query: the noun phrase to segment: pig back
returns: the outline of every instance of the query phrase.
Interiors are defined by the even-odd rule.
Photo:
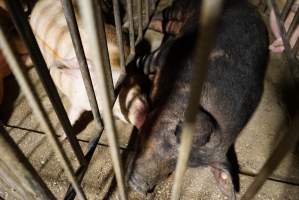
[[[201,163],[208,163],[212,160],[219,160],[219,156],[223,157],[242,129],[247,123],[258,104],[262,94],[264,77],[268,56],[268,42],[266,29],[259,15],[253,8],[246,4],[241,3],[225,7],[217,28],[217,34],[214,47],[210,54],[207,69],[207,74],[204,83],[200,101],[197,108],[199,113],[202,112],[211,118],[210,123],[214,124],[209,141],[204,145],[193,144],[193,149],[191,154],[191,158],[196,164]],[[196,24],[193,20],[193,25],[187,24],[188,30],[183,33],[181,37],[177,38],[171,38],[162,45],[158,53],[154,52],[151,64],[158,70],[153,83],[151,98],[153,102],[153,107],[162,107],[163,113],[171,113],[172,118],[177,118],[170,120],[176,123],[184,120],[184,113],[186,109],[190,92],[190,84],[192,76],[193,60],[196,55],[195,48],[197,32]],[[195,133],[195,136],[202,133]],[[200,127],[201,123],[196,125]]]

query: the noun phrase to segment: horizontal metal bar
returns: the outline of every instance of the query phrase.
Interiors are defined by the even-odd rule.
[[[2,30],[2,27],[0,27],[0,46],[5,57],[13,73],[17,80],[19,85],[24,93],[24,94],[28,101],[34,113],[48,137],[50,143],[53,149],[61,163],[64,170],[66,174],[76,191],[78,195],[81,200],[85,200],[86,198],[83,192],[74,175],[73,169],[63,149],[56,136],[55,131],[45,110],[38,98],[35,90],[28,78],[27,73],[23,72],[22,68],[18,62]]]
[[[38,74],[51,102],[64,131],[68,138],[72,148],[80,164],[84,165],[85,161],[84,160],[84,156],[81,148],[77,140],[64,107],[54,83],[51,77],[48,69],[44,59],[41,53],[38,45],[31,28],[23,10],[22,6],[18,0],[13,1],[5,0],[6,4],[9,11],[12,17],[14,23],[20,35],[24,41],[34,63]]]
[[[119,188],[119,193],[122,200],[127,200],[127,195],[125,190],[125,186],[123,173],[122,164],[120,160],[120,156],[118,148],[118,142],[116,138],[116,128],[113,120],[112,109],[112,100],[109,94],[107,82],[107,78],[105,75],[105,69],[104,56],[103,47],[100,40],[105,37],[104,25],[103,24],[101,9],[96,9],[99,14],[96,18],[96,12],[94,8],[94,2],[91,0],[86,0],[84,1],[80,1],[80,9],[87,32],[91,41],[90,46],[93,50],[94,63],[96,70],[96,76],[100,83],[100,91],[104,92],[100,95],[104,98],[100,99],[103,103],[103,116],[105,128],[107,131],[107,135],[111,153],[113,166]]]
[[[75,13],[72,2],[71,0],[61,0],[64,11],[65,16],[70,33],[73,44],[78,61],[83,80],[91,108],[94,119],[95,119],[98,130],[100,130],[103,128],[103,124],[97,102],[95,92],[93,87],[91,78],[88,67],[80,35],[75,15]]]
[[[277,146],[271,154],[271,155],[267,160],[260,171],[259,172],[257,176],[251,184],[241,199],[244,200],[248,200],[253,198],[256,193],[257,193],[264,183],[269,175],[271,175],[289,151],[293,149],[297,143],[299,139],[299,133],[298,135],[299,125],[299,115],[298,112],[290,127],[288,131],[286,132],[281,140]]]
[[[281,14],[279,15],[281,20],[284,21],[285,21],[288,15],[295,0],[287,0],[287,1],[283,7]]]
[[[174,185],[173,185],[171,197],[172,200],[176,200],[180,199],[181,188],[182,186],[184,174],[186,170],[192,145],[192,140],[195,129],[195,120],[197,112],[197,109],[193,109],[198,106],[199,99],[200,99],[203,82],[206,75],[207,70],[208,56],[212,49],[215,37],[215,31],[217,22],[222,9],[223,0],[216,0],[212,1],[208,0],[203,0],[202,2],[200,16],[198,20],[200,19],[200,26],[197,39],[197,47],[193,61],[194,65],[192,71],[193,69],[193,76],[191,82],[191,90],[187,108],[185,114],[185,119],[181,137],[181,142],[179,148],[179,152],[175,175]]]
[[[36,198],[48,200],[52,200],[56,199],[54,195],[46,185],[32,166],[28,160],[20,149],[10,136],[3,126],[2,122],[0,122],[0,148],[1,156],[0,160],[4,161],[5,165],[9,166],[9,171],[14,175],[17,180],[13,180],[15,186],[22,187],[17,189],[23,188],[25,194],[27,199],[34,199]],[[15,178],[9,177],[13,179]],[[4,173],[6,172],[1,171]],[[6,177],[1,177],[4,178]]]
[[[119,4],[118,0],[113,0],[113,7],[115,23],[116,27],[116,31],[118,44],[120,56],[120,64],[122,72],[123,73],[127,72],[126,71],[125,66],[125,54],[123,41],[122,28],[121,20],[120,15],[120,11]]]

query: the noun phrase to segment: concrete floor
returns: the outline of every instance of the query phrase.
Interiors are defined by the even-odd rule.
[[[241,173],[240,176],[240,190],[238,197],[242,195],[254,178],[245,174],[253,175],[257,173],[278,142],[282,132],[282,130],[289,121],[291,108],[287,101],[285,101],[285,92],[284,87],[289,79],[286,65],[279,55],[271,54],[271,57],[265,82],[265,90],[259,106],[251,120],[244,129],[235,146]],[[68,187],[68,182],[66,176],[46,139],[46,138],[23,95],[19,90],[13,78],[9,77],[5,82],[6,94],[10,94],[6,98],[0,112],[1,118],[4,122],[11,136],[19,146],[35,168],[58,199],[62,199]],[[269,200],[299,200],[299,151],[292,150],[279,166],[272,176],[273,180],[268,180],[259,192],[254,199]],[[88,199],[103,199],[109,188],[113,176],[113,172],[107,140],[104,133],[103,138],[97,148],[87,173],[82,184],[83,188],[87,195]],[[226,199],[219,191],[211,174],[207,168],[194,168],[187,170],[183,185],[182,198],[180,199],[217,200]],[[154,199],[161,200],[170,199],[170,193],[173,180],[173,174],[171,176],[159,184],[153,193],[147,197],[141,196],[133,192],[129,193],[130,199]],[[38,79],[34,68],[27,71],[34,81],[40,98],[58,132],[63,133],[47,97]],[[95,123],[92,121],[87,123],[83,130],[78,137],[84,152],[89,141],[95,132]],[[120,149],[126,148],[132,127],[128,126],[117,121],[119,132]],[[15,191],[8,187],[0,178],[0,197],[8,200],[13,199],[19,199],[14,197]],[[70,146],[67,142],[63,142],[63,146],[67,153],[75,169],[78,165]],[[108,199],[117,199],[114,191]],[[68,108],[68,104],[67,99],[63,98],[66,108]]]

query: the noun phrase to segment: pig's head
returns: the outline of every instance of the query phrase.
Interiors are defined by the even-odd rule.
[[[153,189],[156,184],[161,180],[169,175],[175,168],[176,163],[177,147],[177,142],[175,134],[176,122],[171,120],[170,118],[165,118],[157,121],[158,112],[153,112],[149,114],[145,124],[143,126],[140,131],[141,142],[139,148],[139,152],[136,156],[133,164],[132,171],[129,177],[129,183],[130,187],[134,190],[145,194],[146,193]]]
[[[168,176],[175,170],[180,139],[180,134],[182,130],[182,122],[183,114],[173,111],[173,109],[166,109],[162,106],[161,111],[156,110],[149,114],[147,119],[140,131],[140,135],[142,138],[139,152],[135,158],[129,180],[130,187],[139,192],[146,193],[152,190],[156,184]],[[199,148],[210,141],[210,137],[214,128],[213,124],[209,121],[206,123],[202,123],[207,121],[207,118],[200,113],[197,118],[196,125],[196,132],[193,139],[192,154],[188,165],[197,166],[206,163],[206,156],[203,156],[197,159],[195,154],[201,149]]]

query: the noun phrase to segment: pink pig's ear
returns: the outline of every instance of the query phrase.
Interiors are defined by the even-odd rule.
[[[234,200],[236,199],[234,186],[232,176],[228,169],[225,168],[224,165],[220,164],[214,164],[210,166],[212,168],[210,168],[216,180],[218,187],[224,195],[228,197],[230,200]]]

